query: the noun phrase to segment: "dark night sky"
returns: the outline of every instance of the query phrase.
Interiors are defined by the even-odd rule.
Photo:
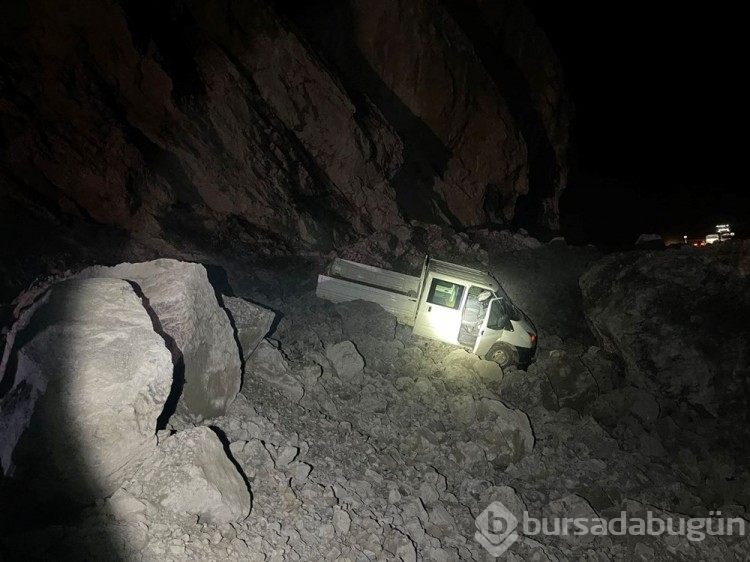
[[[745,158],[734,136],[742,138],[745,106],[743,82],[746,63],[741,60],[741,19],[737,13],[722,11],[711,4],[674,8],[635,3],[545,3],[538,0],[527,0],[541,27],[545,30],[564,67],[566,84],[576,108],[573,132],[572,171],[568,190],[561,204],[565,228],[583,231],[593,240],[631,242],[640,232],[658,232],[664,235],[705,236],[718,221],[729,221],[742,231],[748,228],[750,200],[742,191],[747,183],[739,173]]]

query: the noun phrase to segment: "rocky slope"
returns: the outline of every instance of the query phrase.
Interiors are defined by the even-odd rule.
[[[217,289],[237,294],[218,299],[232,314],[236,343],[241,346],[244,371],[242,390],[223,413],[200,421],[180,409],[171,414],[152,454],[120,480],[119,488],[63,522],[19,517],[6,523],[2,543],[10,559],[75,559],[83,557],[131,560],[493,560],[476,538],[476,519],[491,501],[500,500],[515,516],[526,510],[531,517],[646,517],[646,511],[663,518],[707,517],[717,512],[747,524],[750,484],[741,458],[716,438],[726,426],[711,425],[670,401],[669,388],[650,385],[633,373],[629,354],[652,356],[647,335],[641,341],[624,322],[635,314],[617,306],[621,299],[642,294],[659,278],[663,284],[680,283],[687,271],[713,271],[708,290],[694,285],[694,303],[720,286],[727,290],[746,277],[745,248],[736,245],[701,253],[672,252],[623,254],[598,261],[582,279],[587,314],[602,342],[582,332],[583,310],[576,290],[579,274],[600,257],[590,249],[571,248],[558,241],[547,245],[507,234],[491,236],[498,243],[492,251],[460,236],[441,238],[439,247],[462,254],[468,262],[485,263],[536,322],[542,334],[537,360],[527,371],[500,368],[454,347],[417,338],[378,307],[364,301],[333,305],[314,297],[316,263],[299,261],[231,270],[223,281],[209,274]],[[594,536],[524,534],[503,555],[509,560],[744,560],[748,551],[748,536]],[[409,261],[412,251],[406,243],[389,255],[374,240],[351,251],[384,259]],[[669,320],[673,301],[645,300],[649,317]],[[3,504],[21,507],[29,500],[19,501],[5,481]],[[277,320],[264,340],[269,315],[247,298],[275,311]],[[691,346],[689,334],[676,333],[672,346]],[[639,285],[635,272],[651,280]],[[691,260],[686,270],[675,266]]]
[[[675,462],[687,473],[695,484],[706,482],[694,492],[709,502],[721,497],[744,498],[740,501],[746,504],[750,491],[744,479],[749,463],[750,359],[748,352],[750,329],[747,320],[750,310],[750,244],[744,240],[699,249],[687,246],[678,251],[640,252],[609,256],[599,262],[580,279],[587,319],[602,346],[622,359],[626,382],[658,403],[659,416],[645,424],[649,431],[665,432],[671,436],[666,446]]]
[[[8,300],[35,275],[57,263],[77,263],[86,258],[111,263],[148,257],[193,257],[197,250],[211,256],[250,248],[255,253],[328,248],[375,231],[388,231],[415,218],[460,226],[512,220],[520,197],[528,221],[555,227],[559,193],[565,187],[567,135],[571,109],[563,90],[561,70],[546,40],[520,1],[454,3],[449,1],[305,3],[178,0],[159,2],[40,1],[9,4],[0,22],[0,230],[9,243],[2,246],[4,299]]]

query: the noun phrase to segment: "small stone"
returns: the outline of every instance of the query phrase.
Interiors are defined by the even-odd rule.
[[[334,506],[338,504],[338,500],[333,488],[329,486],[325,489],[323,493],[323,497],[325,504],[330,506]]]
[[[421,484],[419,491],[419,496],[422,501],[424,505],[429,506],[439,501],[439,495],[437,491],[434,486],[425,482]]]
[[[326,356],[332,364],[339,377],[343,379],[354,379],[357,375],[361,373],[364,367],[364,361],[354,345],[351,341],[344,341],[331,346],[326,349]]]
[[[300,450],[297,447],[285,446],[279,450],[278,455],[275,461],[276,467],[282,469],[289,465],[297,456]]]
[[[236,538],[231,540],[231,544],[234,549],[236,553],[240,554],[242,559],[247,559],[251,552],[247,544],[242,539]]]
[[[418,517],[412,517],[405,521],[403,526],[403,530],[412,540],[418,544],[420,544],[424,541],[425,537],[425,533],[424,528]]]
[[[219,531],[220,531],[223,538],[230,541],[237,537],[237,531],[232,525],[228,524],[224,524],[219,527]]]
[[[383,479],[383,478],[380,474],[375,471],[371,469],[367,468],[365,471],[365,477],[374,482],[377,484],[382,483]]]
[[[403,508],[403,514],[405,518],[410,517],[416,517],[425,524],[429,520],[429,516],[427,512],[419,499],[412,499],[406,503]]]
[[[409,542],[400,545],[397,549],[395,554],[404,562],[417,562],[417,553],[414,544],[409,541]]]
[[[335,506],[333,516],[333,526],[335,529],[337,534],[341,535],[345,535],[349,532],[351,524],[351,519],[348,513],[340,508],[336,507]]]
[[[399,491],[396,489],[391,489],[390,491],[389,489],[388,501],[390,504],[394,504],[398,503],[401,499],[401,495]]]
[[[435,548],[433,547],[425,549],[425,559],[434,562],[457,562],[458,560],[457,556],[453,553],[441,548]]]
[[[370,558],[376,557],[383,550],[382,545],[381,538],[372,532],[367,538],[363,545],[363,550],[366,556]]]
[[[335,526],[328,523],[325,523],[320,525],[318,529],[318,535],[322,542],[328,542],[334,539],[335,533]]]
[[[306,481],[309,475],[312,470],[312,466],[306,463],[300,462],[296,462],[289,466],[289,472],[291,475],[295,484],[300,485]]]
[[[287,362],[280,350],[267,340],[262,340],[246,363],[246,371],[260,378],[273,385],[283,394],[295,402],[299,402],[304,395],[304,388],[300,381],[291,373]]]
[[[446,509],[443,505],[439,504],[430,510],[429,521],[433,524],[451,528],[455,527],[455,521],[453,517]]]

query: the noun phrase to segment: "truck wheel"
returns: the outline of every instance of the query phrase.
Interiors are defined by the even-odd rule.
[[[517,364],[519,360],[518,353],[516,349],[508,344],[504,343],[495,343],[485,356],[485,359],[498,363],[502,369]]]

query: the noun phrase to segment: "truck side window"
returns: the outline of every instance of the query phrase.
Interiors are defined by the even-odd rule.
[[[461,301],[465,287],[461,285],[438,279],[433,279],[427,298],[428,303],[446,307],[453,309],[459,309]]]
[[[487,321],[487,328],[494,330],[503,330],[509,319],[509,315],[502,300],[492,302]]]

